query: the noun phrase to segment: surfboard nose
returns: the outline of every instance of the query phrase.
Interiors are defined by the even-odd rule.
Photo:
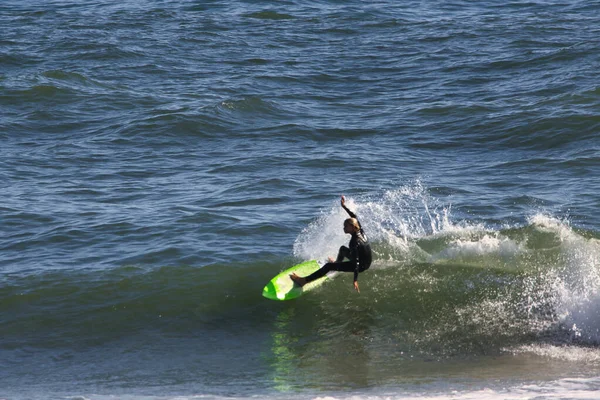
[[[277,291],[272,281],[270,281],[263,289],[262,295],[266,298],[274,300],[279,300],[277,296]]]

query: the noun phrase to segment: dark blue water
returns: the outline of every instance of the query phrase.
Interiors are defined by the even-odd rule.
[[[125,1],[3,1],[0,11],[0,398],[21,399],[189,398],[392,399],[423,397],[439,399],[593,398],[599,388],[600,364],[600,92],[597,70],[600,60],[600,1],[427,2],[357,1]],[[293,301],[277,303],[260,297],[265,282],[282,270],[309,258],[324,260],[349,240],[343,231],[339,195],[345,194],[372,241],[374,266],[360,277],[361,294],[354,293],[350,275],[339,275],[319,289]]]

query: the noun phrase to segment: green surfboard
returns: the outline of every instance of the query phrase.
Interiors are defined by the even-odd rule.
[[[300,276],[304,277],[316,271],[321,267],[316,260],[310,260],[294,266],[282,272],[273,278],[264,288],[262,294],[266,298],[274,300],[288,300],[296,298],[300,296],[304,293],[322,285],[327,278],[327,276],[320,278],[301,287],[293,282],[289,276],[290,274],[294,272]]]

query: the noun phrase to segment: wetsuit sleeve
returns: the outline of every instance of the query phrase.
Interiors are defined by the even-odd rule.
[[[359,220],[358,219],[356,214],[354,213],[349,209],[345,206],[343,206],[344,209],[348,214],[351,218],[355,218],[358,222],[359,227],[362,231],[362,226]]]
[[[348,214],[351,218],[357,218],[356,214],[355,214],[345,206],[343,206],[344,209]]]
[[[354,240],[356,241],[352,244],[351,250],[352,260],[355,263],[354,268],[354,281],[357,281],[359,272],[360,261],[359,256],[360,258],[359,245],[358,240]]]

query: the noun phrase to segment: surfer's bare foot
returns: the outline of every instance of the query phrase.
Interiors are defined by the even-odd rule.
[[[303,286],[306,284],[306,279],[299,276],[295,273],[293,273],[289,275],[292,280],[297,284],[302,287]]]

